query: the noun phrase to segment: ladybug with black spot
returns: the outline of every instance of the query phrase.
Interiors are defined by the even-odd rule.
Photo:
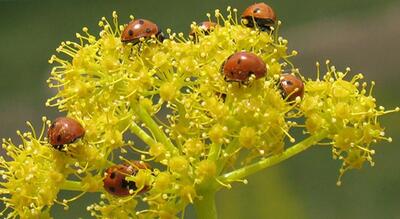
[[[156,24],[151,21],[143,19],[134,19],[126,26],[121,35],[121,41],[125,43],[131,43],[135,45],[136,44],[140,42],[140,38],[150,38],[154,35],[159,41],[163,41],[164,38],[161,29]]]
[[[66,144],[70,144],[77,140],[78,139],[83,137],[85,133],[85,130],[79,122],[74,119],[65,117],[58,117],[60,118],[56,118],[49,128],[47,133],[48,135],[48,140],[51,145],[56,149],[60,151],[64,149],[64,145]]]
[[[203,21],[205,22],[201,22],[201,24],[199,26],[200,30],[205,34],[203,35],[209,35],[211,32],[217,25],[215,22],[209,21]],[[195,29],[192,29],[190,33],[188,34],[194,38],[196,38],[196,33]]]
[[[106,191],[113,195],[122,197],[130,195],[129,191],[131,190],[135,191],[138,189],[134,181],[127,181],[125,178],[128,176],[136,175],[140,169],[151,169],[150,165],[146,163],[138,161],[132,161],[122,164],[114,165],[105,170],[105,177],[103,180],[103,186]],[[150,188],[144,187],[138,192],[145,192]]]
[[[275,24],[277,18],[275,13],[273,9],[268,5],[264,3],[257,3],[252,5],[245,9],[246,10],[242,13],[241,17],[244,22],[243,23],[248,27],[254,27],[256,22],[256,24],[262,31],[270,31],[272,26]]]
[[[253,53],[244,51],[236,53],[232,55],[223,63],[222,67],[222,71],[227,82],[235,82],[246,83],[253,74],[256,80],[265,76],[267,72],[266,65],[264,61],[260,57]]]
[[[291,74],[282,74],[280,78],[279,85],[278,85],[281,91],[282,95],[283,98],[288,100],[289,101],[293,101],[298,97],[303,98],[304,94],[304,85],[301,79]]]

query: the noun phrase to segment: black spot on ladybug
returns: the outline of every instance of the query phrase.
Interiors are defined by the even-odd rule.
[[[50,127],[52,130],[55,126],[55,123],[52,123]]]
[[[150,28],[146,28],[145,32],[146,30],[146,33],[150,33],[151,31],[151,29]]]
[[[133,30],[129,30],[128,33],[130,36],[133,36],[134,33]]]
[[[287,80],[283,82],[287,84],[285,85],[293,85],[292,81]]]
[[[139,20],[139,24],[143,25],[144,23],[144,21],[143,20]]]
[[[57,140],[59,143],[62,139],[62,136],[60,135],[57,136]]]
[[[113,194],[115,192],[115,188],[113,187],[109,187],[109,189]]]
[[[238,59],[237,64],[240,64],[241,63],[241,59]]]
[[[114,179],[116,175],[115,172],[113,172],[110,174],[110,178],[113,179]]]

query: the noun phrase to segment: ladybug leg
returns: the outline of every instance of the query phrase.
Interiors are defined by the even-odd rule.
[[[262,32],[270,32],[271,31],[271,27],[269,26],[261,26],[260,29]]]
[[[62,144],[58,145],[53,145],[52,147],[57,150],[61,152],[66,152],[65,148],[66,147]]]
[[[165,38],[163,32],[160,30],[157,34],[156,36],[157,40],[161,43],[163,42]]]
[[[225,81],[230,83],[231,82],[238,82],[238,81],[231,79],[227,79],[225,76],[224,79]]]

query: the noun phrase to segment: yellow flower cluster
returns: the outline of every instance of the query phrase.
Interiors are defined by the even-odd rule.
[[[0,157],[0,173],[2,180],[0,183],[0,193],[2,202],[4,202],[6,207],[1,213],[1,215],[9,209],[14,209],[6,218],[15,218],[19,216],[21,218],[50,218],[49,212],[50,208],[56,201],[57,195],[66,176],[70,170],[66,168],[67,160],[63,159],[59,154],[54,152],[43,139],[43,135],[45,130],[45,125],[43,125],[40,136],[36,136],[34,131],[22,133],[18,130],[17,133],[21,138],[21,144],[16,145],[9,139],[3,139],[2,147],[6,152],[7,158]]]
[[[340,180],[343,174],[347,170],[356,168],[360,169],[366,160],[373,166],[372,156],[376,151],[370,147],[379,140],[393,141],[390,137],[386,137],[382,127],[379,124],[378,117],[388,113],[399,111],[399,107],[394,110],[385,111],[384,107],[377,108],[375,99],[372,95],[372,91],[375,84],[373,81],[368,92],[367,88],[368,83],[359,81],[365,77],[361,74],[354,75],[348,82],[345,78],[350,73],[350,67],[343,72],[336,70],[335,66],[331,66],[329,61],[326,62],[327,70],[322,79],[319,78],[319,64],[317,63],[318,77],[316,81],[309,80],[306,84],[306,95],[301,104],[300,108],[306,119],[305,126],[310,135],[325,129],[328,133],[327,138],[332,140],[325,143],[332,146],[333,158],[343,160],[339,178],[337,185],[341,184]]]
[[[68,203],[88,192],[99,192],[102,200],[87,207],[92,216],[99,218],[176,218],[190,204],[200,203],[223,186],[230,188],[230,182],[238,181],[247,182],[243,177],[288,158],[316,143],[332,145],[334,157],[343,160],[340,176],[348,169],[361,167],[364,161],[372,162],[373,149],[370,144],[385,138],[377,117],[390,112],[376,107],[375,100],[366,90],[366,83],[360,84],[361,75],[356,75],[349,81],[344,80],[349,71],[339,72],[332,66],[328,66],[327,72],[322,79],[313,80],[306,80],[288,59],[297,52],[287,52],[288,41],[278,36],[279,21],[275,27],[265,28],[249,27],[238,21],[237,10],[228,7],[228,16],[223,16],[219,10],[215,10],[215,26],[206,32],[194,22],[191,26],[194,34],[186,36],[182,33],[177,34],[168,29],[166,39],[154,36],[140,39],[138,43],[121,42],[121,35],[126,26],[119,25],[117,13],[113,13],[112,23],[103,17],[98,25],[102,28],[98,36],[89,33],[87,28],[76,34],[78,42],[64,41],[48,62],[55,64],[48,81],[49,87],[58,89],[58,93],[45,104],[55,107],[80,123],[85,131],[85,135],[68,144],[62,145],[62,150],[53,147],[44,136],[45,126],[38,137],[34,131],[20,134],[23,144],[16,146],[9,140],[4,140],[3,146],[8,155],[0,158],[0,174],[4,180],[0,182],[0,194],[5,203],[9,218],[48,218],[51,206],[56,202],[68,208]],[[265,77],[257,78],[251,75],[246,82],[228,81],[222,71],[222,66],[231,55],[240,51],[252,52],[265,63],[267,72]],[[305,93],[293,98],[287,96],[300,92],[299,87],[285,94],[285,86],[292,86],[291,81],[282,83],[284,72],[304,82]],[[290,134],[292,128],[303,128],[309,139],[290,147],[285,146],[286,142],[297,142]],[[71,200],[56,201],[60,189],[83,192]],[[305,118],[305,124],[298,124],[301,118]],[[44,119],[45,124],[51,129],[50,122]],[[119,170],[112,173],[112,167]],[[211,22],[211,15],[206,14]]]

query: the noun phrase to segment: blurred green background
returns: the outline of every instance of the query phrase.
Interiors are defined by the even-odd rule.
[[[0,137],[15,137],[15,129],[25,129],[26,119],[40,125],[41,115],[46,115],[50,118],[57,116],[57,112],[44,106],[45,99],[53,95],[45,82],[51,67],[47,61],[62,40],[74,40],[75,33],[80,31],[83,26],[89,27],[93,33],[98,30],[97,23],[102,16],[110,16],[113,9],[119,12],[121,23],[129,21],[129,14],[155,21],[164,29],[169,27],[178,32],[188,32],[190,22],[206,20],[205,13],[212,12],[216,8],[225,9],[228,4],[241,10],[255,2],[242,0],[162,1],[148,0],[144,1],[130,0],[121,0],[107,1],[102,0],[36,1],[24,1],[0,0]],[[331,159],[331,154],[328,148],[316,147],[278,166],[269,169],[250,177],[248,185],[235,184],[232,190],[219,192],[218,201],[219,216],[223,219],[272,218],[280,219],[291,218],[400,218],[400,197],[399,130],[400,116],[398,114],[385,117],[381,121],[387,128],[386,133],[395,140],[392,144],[380,143],[375,157],[376,167],[365,167],[360,171],[352,171],[345,175],[343,187],[335,186],[340,163]],[[273,6],[283,24],[280,34],[289,40],[292,49],[298,50],[299,54],[293,61],[307,77],[314,77],[315,61],[323,61],[328,58],[340,69],[350,66],[354,73],[363,72],[368,80],[375,80],[377,84],[375,92],[379,104],[392,108],[399,105],[400,94],[398,86],[400,82],[400,70],[398,66],[400,59],[400,0],[339,0],[333,1],[309,0],[301,1],[269,0],[267,3]],[[89,218],[82,203],[75,203],[67,213],[58,207],[54,209],[54,218]],[[91,195],[80,201],[92,203],[95,196]],[[190,208],[186,218],[194,218],[193,212]]]

